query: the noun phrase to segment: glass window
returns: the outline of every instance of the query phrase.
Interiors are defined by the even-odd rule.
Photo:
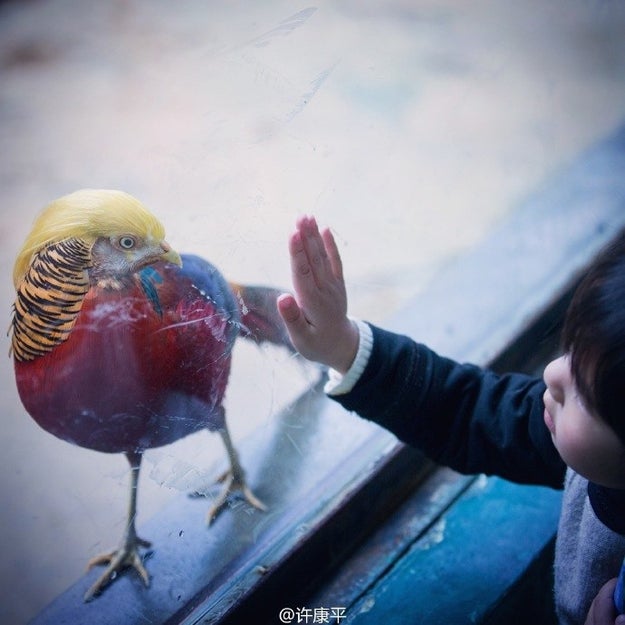
[[[236,282],[290,288],[286,243],[297,215],[308,212],[333,228],[343,254],[352,314],[379,324],[395,324],[394,315],[427,288],[449,262],[480,244],[536,189],[621,124],[625,101],[625,9],[616,5],[488,1],[470,7],[457,2],[349,2],[308,7],[282,3],[187,2],[185,6],[139,2],[86,4],[49,0],[37,3],[4,3],[0,8],[0,59],[2,135],[2,264],[6,276],[35,215],[49,201],[81,187],[120,188],[140,198],[164,223],[168,241],[179,251],[203,255]],[[351,486],[355,471],[364,475],[396,447],[393,437],[324,401],[318,370],[273,347],[260,347],[238,340],[226,397],[227,422],[254,492],[270,507],[262,514],[237,501],[208,529],[202,523],[215,489],[202,501],[186,499],[185,493],[211,485],[227,465],[220,437],[203,432],[145,453],[139,488],[138,527],[154,544],[154,555],[146,561],[155,597],[169,578],[160,574],[177,556],[176,545],[205,533],[207,552],[227,559],[193,564],[199,585],[205,585],[206,567],[214,567],[215,582],[260,563],[235,560],[255,541],[278,544],[293,535],[293,518],[301,520]],[[3,621],[24,623],[83,575],[86,559],[116,545],[124,528],[129,471],[124,456],[98,453],[54,438],[30,420],[18,398],[10,359],[5,359],[1,472],[6,504],[0,513],[6,548],[0,588]],[[193,598],[189,586],[168,588],[182,604]],[[8,312],[15,296],[7,278],[1,294]],[[332,491],[320,492],[323,477],[332,476]],[[107,610],[105,593],[93,610]],[[227,547],[214,544],[224,536],[231,540]],[[444,347],[455,350],[453,332]]]

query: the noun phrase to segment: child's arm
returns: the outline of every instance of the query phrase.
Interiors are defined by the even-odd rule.
[[[321,234],[313,217],[300,218],[289,243],[294,295],[282,294],[278,300],[278,307],[295,348],[305,357],[333,368],[348,379],[356,370],[357,380],[347,389],[332,393],[332,397],[347,409],[388,429],[403,441],[420,449],[427,455],[463,473],[494,473],[515,481],[562,487],[565,467],[544,424],[544,382],[539,378],[520,375],[500,376],[471,365],[464,365],[439,356],[425,346],[409,338],[368,325],[368,337],[358,329],[361,325],[347,318],[347,300],[340,257],[334,239],[327,229]],[[359,351],[367,357],[364,368],[358,373],[361,362]]]
[[[296,230],[289,240],[289,248],[294,294],[283,294],[278,299],[278,309],[285,323],[294,347],[306,358],[326,365],[343,374],[347,372],[354,360],[358,349],[359,335],[356,325],[347,316],[347,300],[341,260],[335,241],[329,229],[320,232],[314,217],[303,217],[298,220]]]

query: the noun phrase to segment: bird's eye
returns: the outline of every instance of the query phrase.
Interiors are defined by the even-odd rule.
[[[123,235],[125,236],[120,237],[118,241],[119,245],[122,249],[129,250],[135,247],[136,243],[136,239],[134,237],[127,235]]]

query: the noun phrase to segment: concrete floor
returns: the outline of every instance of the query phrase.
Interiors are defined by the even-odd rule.
[[[289,285],[285,242],[297,215],[310,211],[335,229],[344,257],[353,313],[379,323],[432,278],[438,267],[482,238],[504,213],[582,150],[614,129],[625,119],[625,6],[617,1],[526,0],[346,2],[309,4],[280,1],[257,3],[187,0],[184,4],[136,0],[87,3],[74,0],[35,0],[0,4],[0,206],[0,292],[8,322],[13,295],[10,278],[13,260],[35,214],[51,199],[81,187],[120,187],[138,196],[164,221],[173,247],[205,255],[236,281]],[[115,544],[123,528],[127,473],[125,459],[76,448],[41,431],[26,415],[17,397],[9,358],[1,360],[3,424],[1,457],[3,550],[0,591],[0,621],[22,624],[82,573],[86,558]],[[240,345],[227,400],[234,441],[266,423],[317,375],[277,352]],[[206,434],[148,453],[140,489],[139,525],[174,494],[189,488],[197,478],[214,475],[223,455],[219,439]]]

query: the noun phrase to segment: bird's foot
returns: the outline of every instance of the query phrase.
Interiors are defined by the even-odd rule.
[[[125,540],[123,544],[117,549],[111,552],[101,554],[89,560],[87,567],[88,571],[95,566],[102,565],[106,566],[105,570],[97,580],[84,595],[84,601],[88,602],[101,592],[105,587],[115,579],[120,572],[127,568],[133,568],[140,576],[146,587],[149,587],[149,576],[146,569],[143,564],[142,558],[139,552],[139,547],[149,548],[151,543],[136,536]]]
[[[266,511],[267,507],[256,496],[247,485],[244,478],[236,476],[232,471],[227,471],[216,481],[223,484],[222,488],[220,492],[207,513],[207,524],[210,525],[227,504],[229,496],[235,493],[241,493],[246,501],[253,507],[262,511]]]

